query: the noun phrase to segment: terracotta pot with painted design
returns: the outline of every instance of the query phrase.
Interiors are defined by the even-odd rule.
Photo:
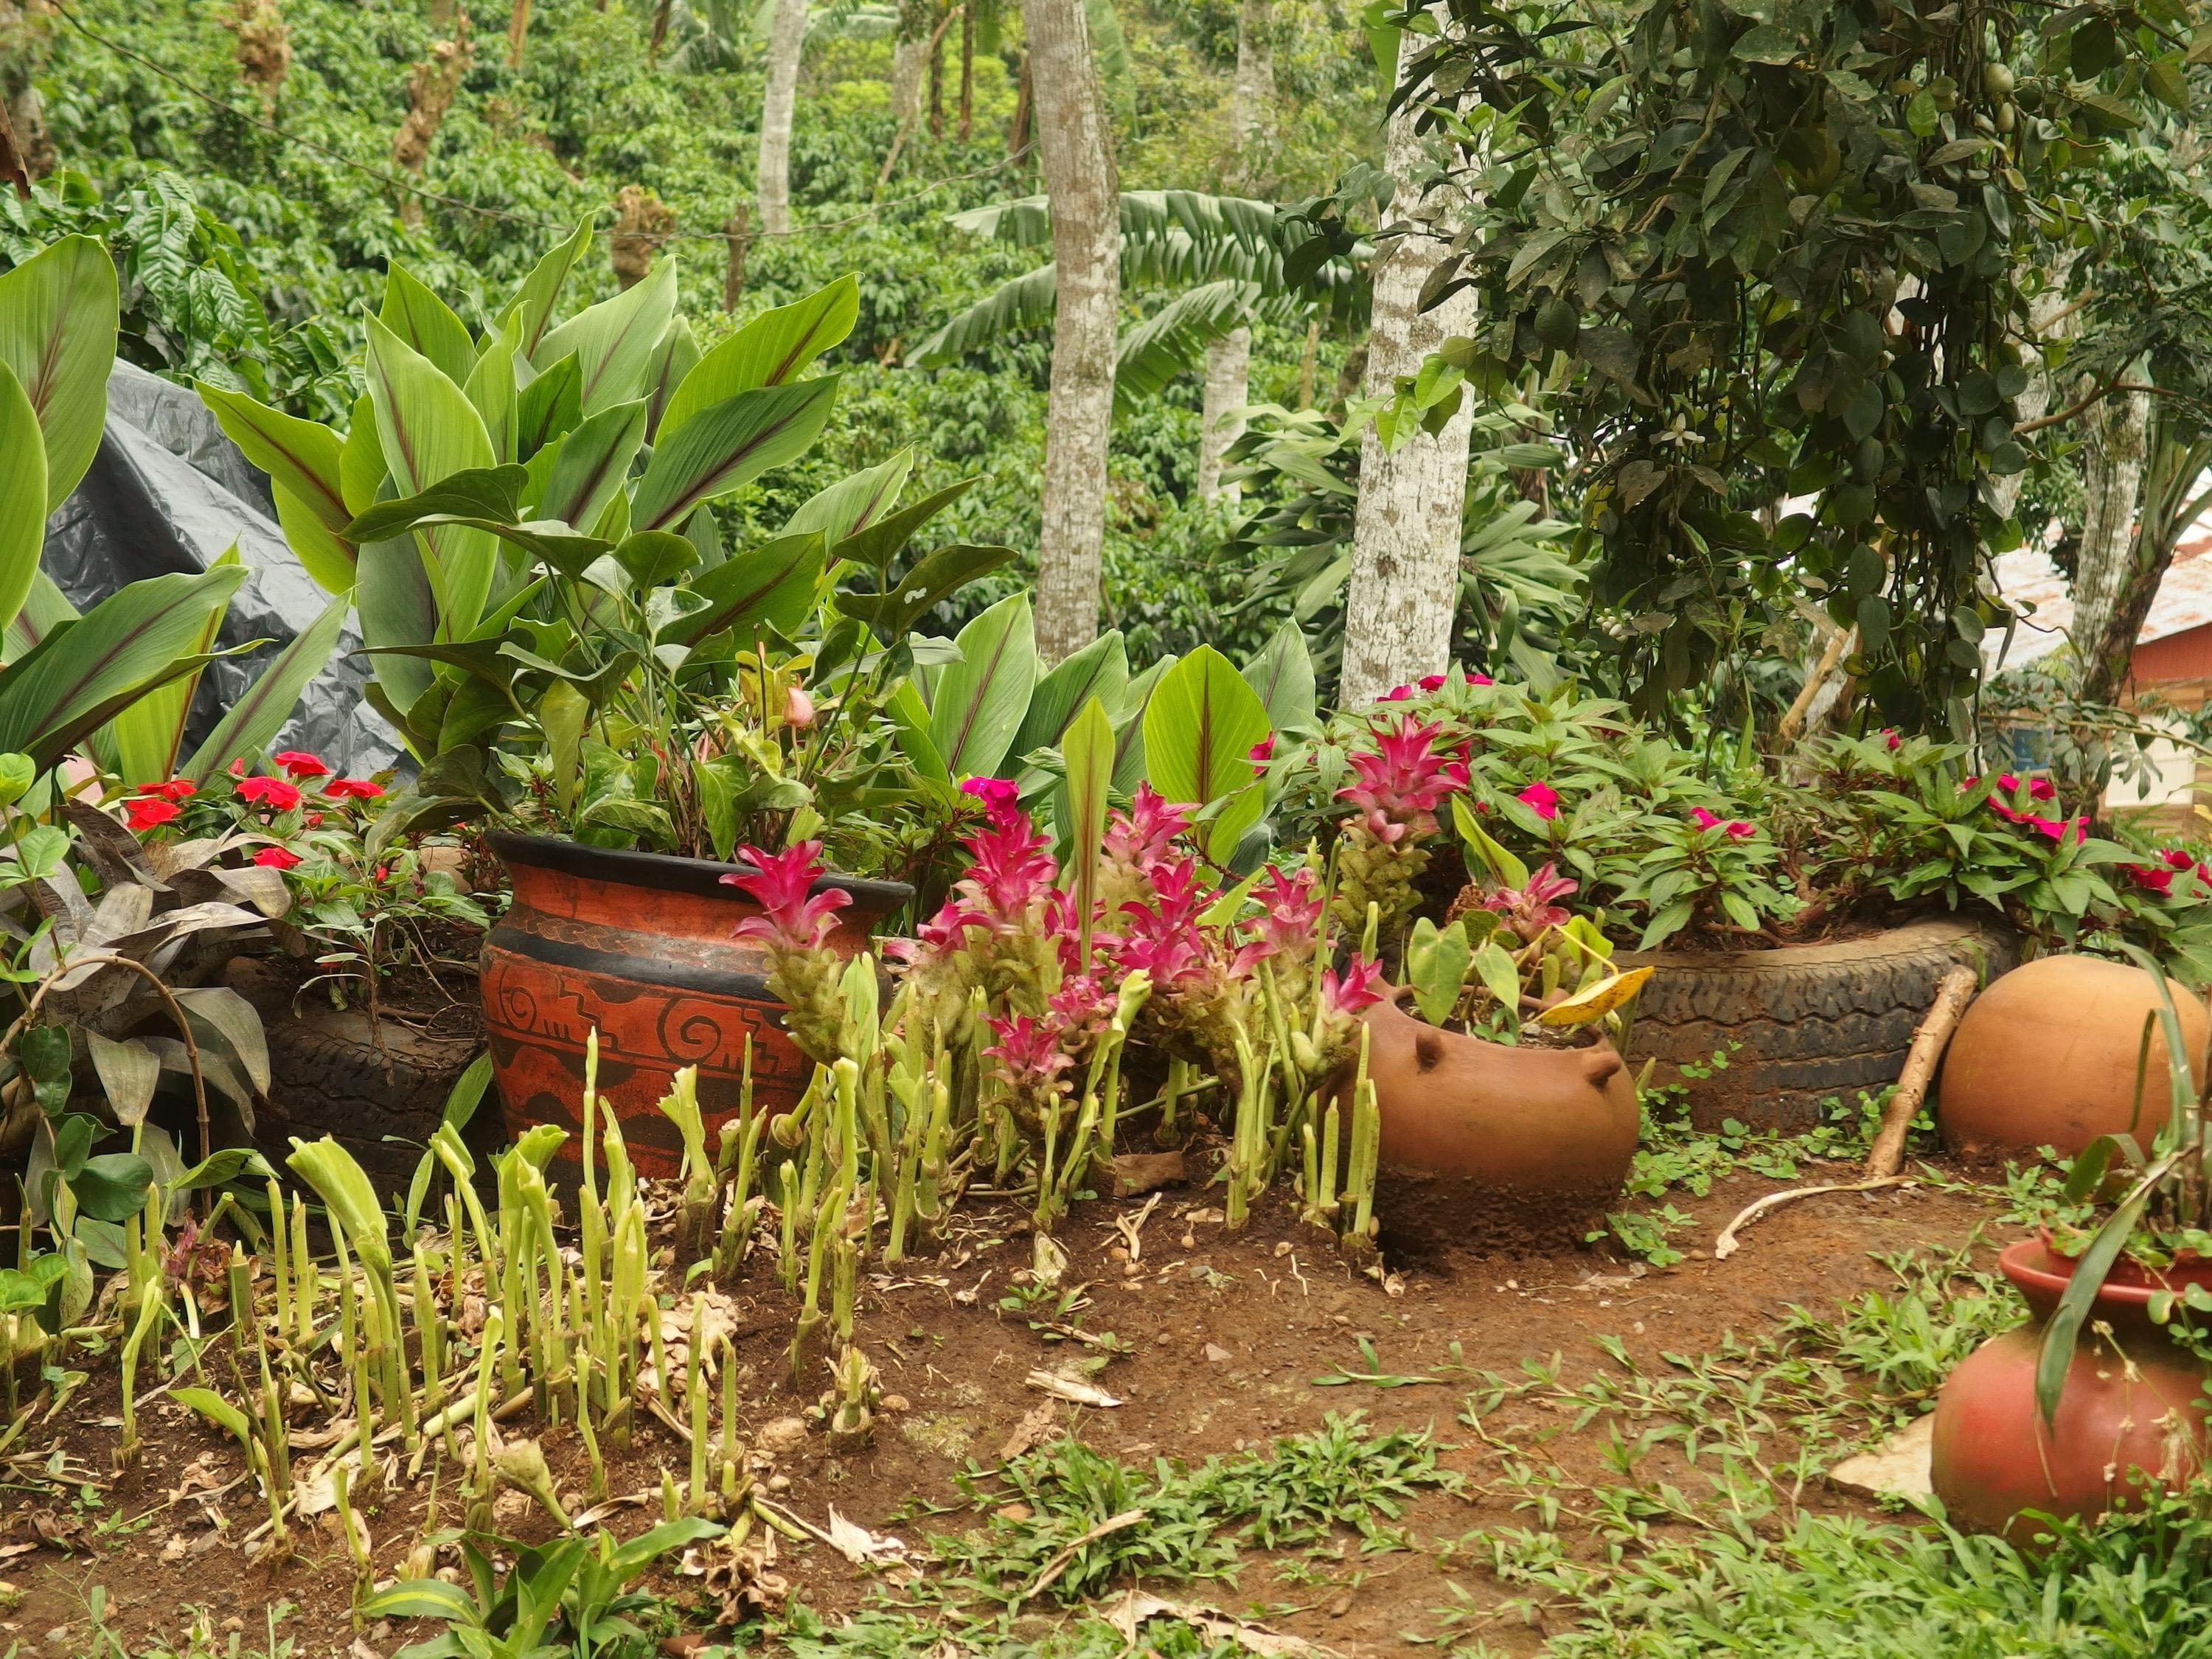
[[[697,1066],[699,1098],[711,1129],[738,1110],[747,1038],[750,1038],[755,1104],[781,1111],[797,1102],[812,1068],[781,1026],[782,1006],[766,986],[769,963],[761,947],[730,938],[738,923],[760,907],[720,878],[743,866],[662,854],[594,848],[560,839],[493,831],[489,841],[511,877],[514,902],[482,947],[481,981],[484,1021],[508,1134],[548,1121],[579,1133],[586,1037],[599,1031],[599,1092],[620,1118],[631,1157],[641,1174],[674,1176],[682,1151],[676,1128],[656,1109],[681,1066]],[[876,924],[906,903],[912,890],[902,884],[827,874],[815,886],[850,893],[829,944],[847,955],[868,948]]]

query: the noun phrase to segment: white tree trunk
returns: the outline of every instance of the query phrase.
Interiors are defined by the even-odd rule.
[[[1237,153],[1236,185],[1248,191],[1255,185],[1255,145],[1274,94],[1269,0],[1241,0],[1238,19],[1237,59],[1232,93],[1232,125]]]
[[[757,195],[762,230],[768,234],[784,234],[789,231],[789,159],[796,88],[807,17],[807,0],[775,0],[769,39],[757,175]]]
[[[1120,288],[1118,190],[1108,129],[1089,42],[1083,0],[1024,0],[1040,155],[1051,212],[1057,295],[1048,403],[1036,615],[1037,647],[1047,662],[1057,662],[1097,636]]]
[[[1474,409],[1470,397],[1435,437],[1419,431],[1389,454],[1371,426],[1364,437],[1340,691],[1344,708],[1361,708],[1392,688],[1447,669],[1460,586],[1462,528]],[[1404,234],[1373,268],[1371,327],[1363,390],[1369,397],[1389,397],[1400,375],[1411,375],[1446,337],[1474,331],[1475,295],[1465,289],[1426,314],[1418,311],[1419,291],[1447,245],[1424,228]],[[1403,214],[1429,168],[1407,112],[1393,117],[1386,129],[1386,165],[1399,190],[1393,213]]]
[[[920,114],[922,80],[933,27],[933,9],[927,0],[901,0],[890,84],[891,112],[901,131],[910,131]]]
[[[1245,430],[1245,421],[1237,413],[1249,400],[1249,368],[1251,337],[1249,328],[1239,327],[1207,348],[1196,489],[1200,498],[1237,500],[1242,493],[1240,485],[1221,482],[1224,453]]]
[[[2142,487],[2149,416],[2149,398],[2143,393],[2117,393],[2094,405],[2081,419],[2083,505],[2073,589],[2075,610],[2070,635],[2077,656],[2086,664],[2114,648],[2107,637],[2134,570],[2135,525]]]

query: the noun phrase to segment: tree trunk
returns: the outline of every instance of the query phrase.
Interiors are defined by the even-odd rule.
[[[1010,158],[1020,158],[1030,147],[1030,131],[1033,115],[1033,91],[1030,55],[1025,49],[1020,52],[1016,105],[1008,129],[1007,154]]]
[[[943,36],[953,14],[949,11],[932,35],[927,66],[927,82],[928,123],[933,141],[942,143],[945,129],[943,91]]]
[[[469,33],[466,11],[456,14],[454,37],[432,42],[428,57],[414,64],[409,80],[410,108],[392,145],[393,163],[418,178],[422,174],[432,144],[461,82],[473,64],[473,45]],[[410,228],[419,228],[424,221],[421,197],[411,192],[403,195],[399,206],[402,222]]]
[[[1240,415],[1232,414],[1249,402],[1249,367],[1251,337],[1249,328],[1239,327],[1207,348],[1196,489],[1200,499],[1238,499],[1240,486],[1221,483],[1224,453],[1245,430],[1245,422]]]
[[[771,27],[758,153],[756,192],[763,233],[780,236],[790,231],[789,162],[795,92],[806,24],[807,0],[775,0]]]
[[[1462,521],[1474,406],[1469,397],[1436,436],[1418,431],[1389,454],[1371,425],[1364,437],[1340,691],[1342,706],[1358,708],[1394,687],[1448,668],[1460,585]],[[1475,295],[1466,289],[1425,314],[1417,309],[1423,283],[1445,250],[1446,241],[1415,224],[1372,267],[1372,318],[1364,388],[1369,397],[1389,398],[1398,376],[1415,374],[1422,361],[1449,336],[1475,331]],[[1394,116],[1386,126],[1386,165],[1398,188],[1392,213],[1406,214],[1430,167],[1407,111]]]
[[[1238,15],[1237,72],[1232,92],[1231,122],[1235,149],[1227,183],[1237,193],[1252,194],[1258,183],[1257,142],[1273,91],[1269,0],[1242,0]],[[1220,483],[1223,453],[1244,431],[1244,422],[1229,413],[1249,404],[1249,328],[1240,327],[1207,349],[1196,491],[1201,499],[1237,498],[1241,493],[1234,484],[1224,489]]]
[[[2083,514],[2073,588],[2075,611],[2070,633],[2079,666],[2075,694],[2085,701],[2110,702],[2125,684],[2136,635],[2166,562],[2153,540],[2136,533],[2150,418],[2148,394],[2121,392],[2094,404],[2082,417],[2082,469]],[[2137,364],[2131,379],[2143,372]]]
[[[532,7],[532,0],[514,0],[507,28],[507,67],[511,70],[520,70],[524,60],[525,46]]]
[[[734,313],[744,289],[749,228],[747,213],[744,204],[738,204],[723,226],[726,248],[726,270],[722,299],[724,312]]]
[[[963,0],[962,9],[961,57],[959,87],[959,139],[964,143],[971,140],[973,132],[973,87],[975,42],[975,0]]]
[[[2126,687],[2136,643],[2181,541],[2212,501],[2212,490],[2200,489],[2208,465],[2212,465],[2212,438],[2178,431],[2173,399],[2163,399],[2151,408],[2136,517],[2126,566],[2112,592],[2108,615],[2096,639],[2081,627],[2078,599],[2075,643],[2081,659],[2076,693],[2084,702],[2116,702]]]
[[[932,29],[932,12],[929,0],[902,0],[899,12],[898,33],[895,45],[891,79],[891,112],[902,132],[910,128],[919,115],[922,74]]]
[[[1051,215],[1057,294],[1048,417],[1036,617],[1038,649],[1048,662],[1056,662],[1094,639],[1097,627],[1120,286],[1119,190],[1082,0],[1024,0],[1038,139]]]

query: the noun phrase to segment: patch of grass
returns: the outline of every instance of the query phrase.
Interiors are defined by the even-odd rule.
[[[1321,1429],[1188,1469],[1162,1458],[1146,1472],[1066,1437],[1012,1461],[994,1477],[978,1470],[962,1477],[962,1487],[987,1517],[966,1534],[934,1536],[931,1545],[949,1573],[941,1588],[948,1601],[994,1604],[1011,1611],[1032,1599],[1070,1606],[1123,1579],[1170,1584],[1208,1578],[1234,1582],[1241,1550],[1291,1548],[1320,1543],[1339,1528],[1352,1532],[1371,1550],[1401,1547],[1393,1523],[1419,1491],[1455,1489],[1460,1479],[1437,1462],[1441,1448],[1426,1431],[1379,1432],[1356,1413],[1328,1417]]]

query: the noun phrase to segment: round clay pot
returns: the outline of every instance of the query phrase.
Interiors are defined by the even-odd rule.
[[[756,1106],[783,1110],[796,1103],[813,1069],[781,1026],[782,1005],[767,988],[769,962],[760,946],[732,939],[734,927],[760,907],[720,878],[744,866],[654,854],[598,848],[555,838],[492,832],[489,842],[512,878],[513,904],[483,943],[480,975],[485,1026],[508,1134],[548,1121],[580,1133],[586,1038],[599,1032],[598,1091],[620,1118],[632,1161],[641,1174],[659,1176],[678,1172],[682,1141],[657,1106],[680,1067],[698,1067],[698,1098],[711,1128],[737,1112],[748,1037]],[[912,895],[907,885],[829,874],[814,885],[850,893],[829,947],[848,955],[869,947],[874,921],[900,908]]]
[[[2147,1486],[2184,1483],[2196,1473],[2205,1452],[2205,1370],[2150,1322],[2144,1306],[2154,1291],[2194,1279],[2212,1284],[2212,1264],[2199,1263],[2154,1275],[2123,1261],[2101,1287],[2080,1338],[2053,1423],[2045,1424],[2034,1401],[2034,1378],[2045,1325],[2070,1278],[2074,1264],[2033,1238],[2009,1246],[1999,1257],[2000,1269],[2025,1295],[2035,1316],[2029,1323],[1988,1341],[1958,1367],[1942,1386],[1934,1414],[1931,1482],[1954,1525],[2028,1541],[2045,1525],[2030,1516],[2094,1516],[2127,1504]]]
[[[2139,1119],[2136,1084],[2145,1019],[2160,1006],[2156,988],[2148,975],[2133,966],[2082,955],[2041,957],[1995,980],[1969,1006],[1949,1044],[1941,1073],[1937,1121],[1947,1148],[1972,1160],[1992,1160],[2051,1146],[2062,1158],[2075,1155],[2100,1134],[2130,1133],[2145,1149],[2164,1120],[2170,1098],[2162,1024],[2154,1022]],[[2194,1067],[2202,1067],[2207,1030],[2203,1002],[2183,986],[2168,981]]]
[[[1637,1149],[1640,1119],[1636,1091],[1620,1055],[1608,1045],[1557,1049],[1503,1045],[1430,1026],[1385,1000],[1364,1015],[1370,1031],[1369,1073],[1375,1085],[1381,1129],[1377,1210],[1390,1247],[1416,1255],[1578,1242],[1618,1196]]]

